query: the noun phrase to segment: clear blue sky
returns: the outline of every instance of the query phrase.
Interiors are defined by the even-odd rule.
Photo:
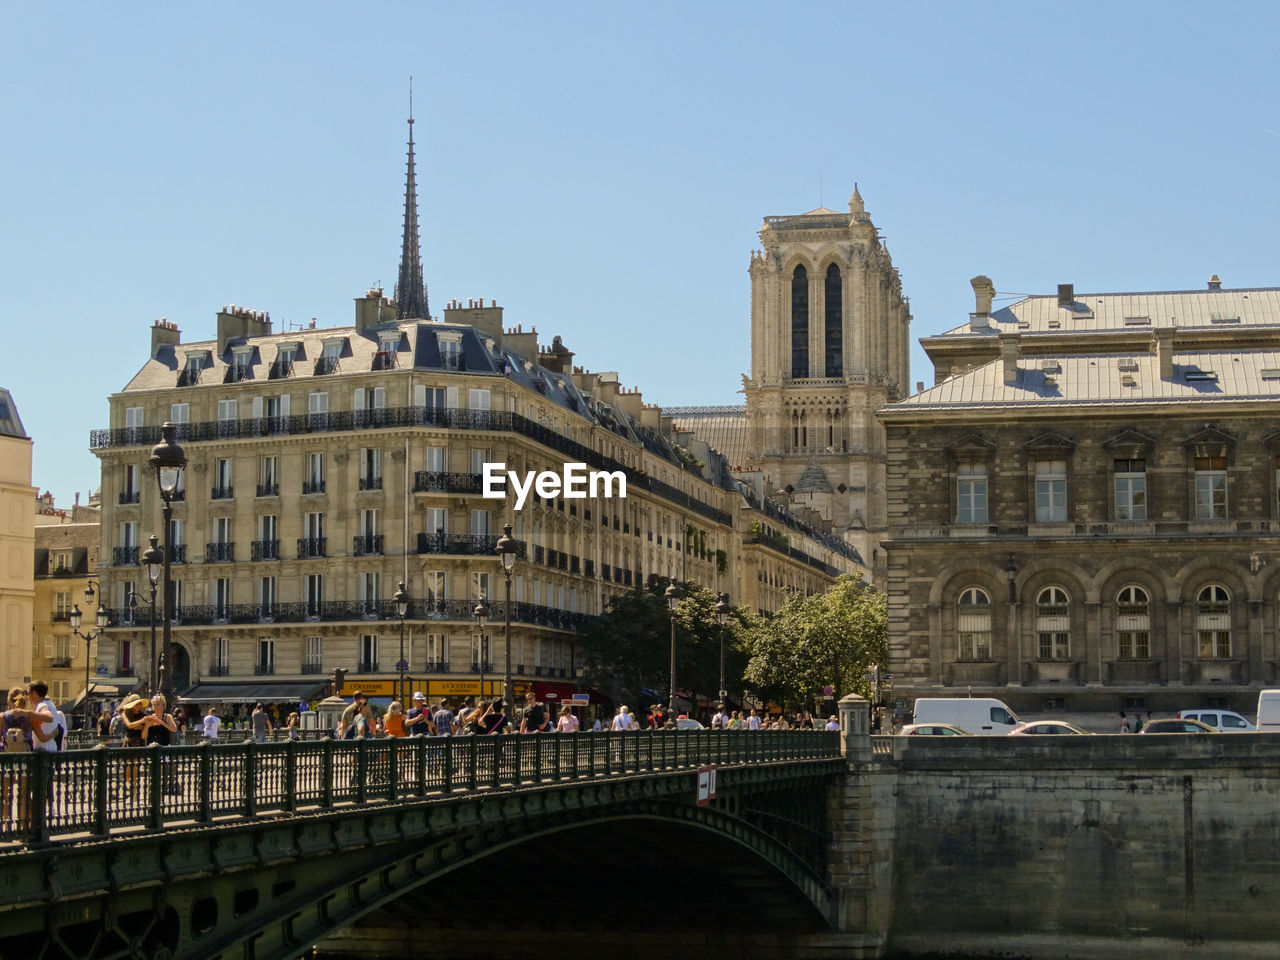
[[[107,400],[145,361],[152,319],[168,316],[190,341],[213,338],[215,310],[229,302],[269,311],[276,322],[352,323],[352,300],[374,282],[393,288],[400,244],[407,76],[414,78],[424,267],[433,310],[455,297],[497,298],[511,324],[535,325],[546,342],[557,332],[589,369],[612,370],[660,404],[736,403],[749,349],[748,257],[763,217],[845,205],[855,179],[901,273],[919,338],[962,322],[971,308],[970,276],[989,273],[1000,292],[1047,293],[1064,281],[1083,291],[1199,288],[1216,271],[1228,287],[1278,284],[1280,112],[1276,3],[1022,3],[229,3],[209,4],[5,4],[0,14],[0,184],[0,321],[8,335],[0,372],[35,443],[34,484],[52,490],[62,506],[99,483],[87,432],[107,423]],[[933,379],[916,347],[911,379]]]

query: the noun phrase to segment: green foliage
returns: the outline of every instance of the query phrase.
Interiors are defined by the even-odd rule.
[[[671,626],[669,609],[664,596],[666,581],[654,581],[610,599],[608,611],[589,625],[580,636],[578,648],[588,683],[636,707],[643,702],[639,691],[647,688],[665,693],[669,685]],[[679,585],[685,592],[676,619],[676,675],[678,688],[708,700],[717,698],[721,632],[714,610],[719,596],[696,583],[684,582]],[[734,610],[724,631],[725,678],[728,690],[740,690],[748,658],[744,638],[755,617],[747,611]]]
[[[869,697],[869,684],[865,678],[874,664],[885,665],[887,658],[887,609],[886,596],[865,583],[859,575],[843,575],[826,593],[805,597],[793,592],[773,618],[757,620],[746,639],[752,656],[744,677],[765,697],[788,706],[809,703],[829,684],[835,688],[836,699],[853,691]]]

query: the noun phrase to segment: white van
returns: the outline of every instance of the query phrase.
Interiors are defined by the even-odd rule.
[[[1255,732],[1256,727],[1240,714],[1233,711],[1206,708],[1202,709],[1181,710],[1177,716],[1184,719],[1193,719],[1212,727],[1220,732],[1233,733]]]
[[[1008,734],[1022,725],[1022,721],[1001,701],[995,698],[918,698],[915,702],[913,723],[950,723],[974,735],[999,735]],[[1280,723],[1280,709],[1277,710],[1277,716]],[[1280,691],[1274,691],[1279,697]],[[1280,700],[1276,707],[1280,708]]]
[[[1266,689],[1259,692],[1256,722],[1256,731],[1261,732],[1280,732],[1280,689]]]

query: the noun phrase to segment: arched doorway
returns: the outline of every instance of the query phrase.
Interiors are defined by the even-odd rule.
[[[182,643],[173,643],[171,647],[172,651],[172,688],[179,696],[191,687],[191,661],[190,654]]]

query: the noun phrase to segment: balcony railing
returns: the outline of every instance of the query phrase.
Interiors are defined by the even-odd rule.
[[[130,491],[124,491],[119,494],[118,501],[120,505],[137,504],[140,502],[140,493],[137,489]]]
[[[206,543],[205,562],[234,562],[234,542],[214,542],[216,543]]]
[[[313,374],[317,376],[333,373],[339,371],[339,358],[331,356],[322,356],[316,360],[314,368]]]
[[[223,677],[231,675],[231,667],[229,661],[216,661],[211,664],[207,674],[212,677]]]
[[[254,672],[254,676],[267,676],[274,675],[275,672],[274,663],[255,663]]]
[[[256,540],[251,542],[251,560],[255,561],[274,560],[280,560],[279,547],[279,540]]]
[[[233,485],[227,484],[225,485],[215,485],[211,487],[211,492],[210,497],[215,500],[222,499],[234,499],[234,489]]]
[[[491,673],[495,670],[493,664],[488,662],[482,663],[474,661],[470,665],[470,669],[472,673]]]
[[[423,671],[435,673],[449,673],[449,663],[446,661],[426,661],[423,666]]]
[[[293,372],[293,361],[277,358],[271,365],[268,378],[272,380],[285,378],[291,376]]]
[[[396,361],[397,353],[394,351],[378,351],[373,358],[372,370],[376,371],[392,369],[396,367]]]
[[[304,480],[302,484],[302,495],[321,494],[325,493],[325,481],[322,479],[317,480],[314,479],[310,480]]]
[[[353,540],[353,556],[359,557],[368,556],[383,556],[384,535],[356,535]]]
[[[62,656],[51,658],[50,663],[51,668],[69,668],[72,664],[72,658],[69,656]]]
[[[414,475],[414,492],[461,494],[480,494],[482,490],[482,474],[423,471],[417,471]]]
[[[456,430],[505,431],[519,434],[564,455],[566,460],[585,463],[593,469],[623,473],[629,489],[643,489],[714,522],[727,525],[732,522],[729,514],[649,475],[634,472],[621,463],[521,415],[505,411],[468,410],[428,407],[388,407],[360,412],[360,429],[415,427],[436,427]],[[263,418],[247,418],[239,421],[211,421],[181,424],[175,437],[180,443],[226,438],[228,425],[236,436],[249,437],[262,435]],[[349,431],[357,428],[357,411],[341,411],[315,415],[303,414],[279,418],[279,434],[298,435],[321,431]],[[91,449],[130,446],[150,446],[159,442],[159,426],[92,430],[90,440]]]
[[[496,557],[497,536],[480,536],[419,533],[418,538],[418,554],[486,555]]]
[[[138,561],[139,548],[135,546],[129,547],[117,547],[113,548],[113,565],[117,566],[126,565],[136,565]]]
[[[357,672],[362,673],[375,673],[379,672],[378,660],[360,660],[357,666]]]
[[[326,557],[327,538],[321,537],[319,538],[300,538],[297,542],[297,556],[302,559],[309,558]]]
[[[256,497],[271,497],[278,496],[279,492],[279,486],[277,482],[258,483],[256,493]]]
[[[383,478],[380,476],[361,476],[359,479],[359,490],[364,491],[379,491],[383,489]]]
[[[120,677],[132,677],[135,675],[133,667],[129,664],[121,664],[116,667],[115,676]]]
[[[323,666],[322,662],[316,661],[308,661],[301,664],[300,672],[305,675],[315,675],[323,673]]]
[[[171,558],[170,563],[185,563],[187,559],[186,554],[186,544],[175,544],[170,547]]]

